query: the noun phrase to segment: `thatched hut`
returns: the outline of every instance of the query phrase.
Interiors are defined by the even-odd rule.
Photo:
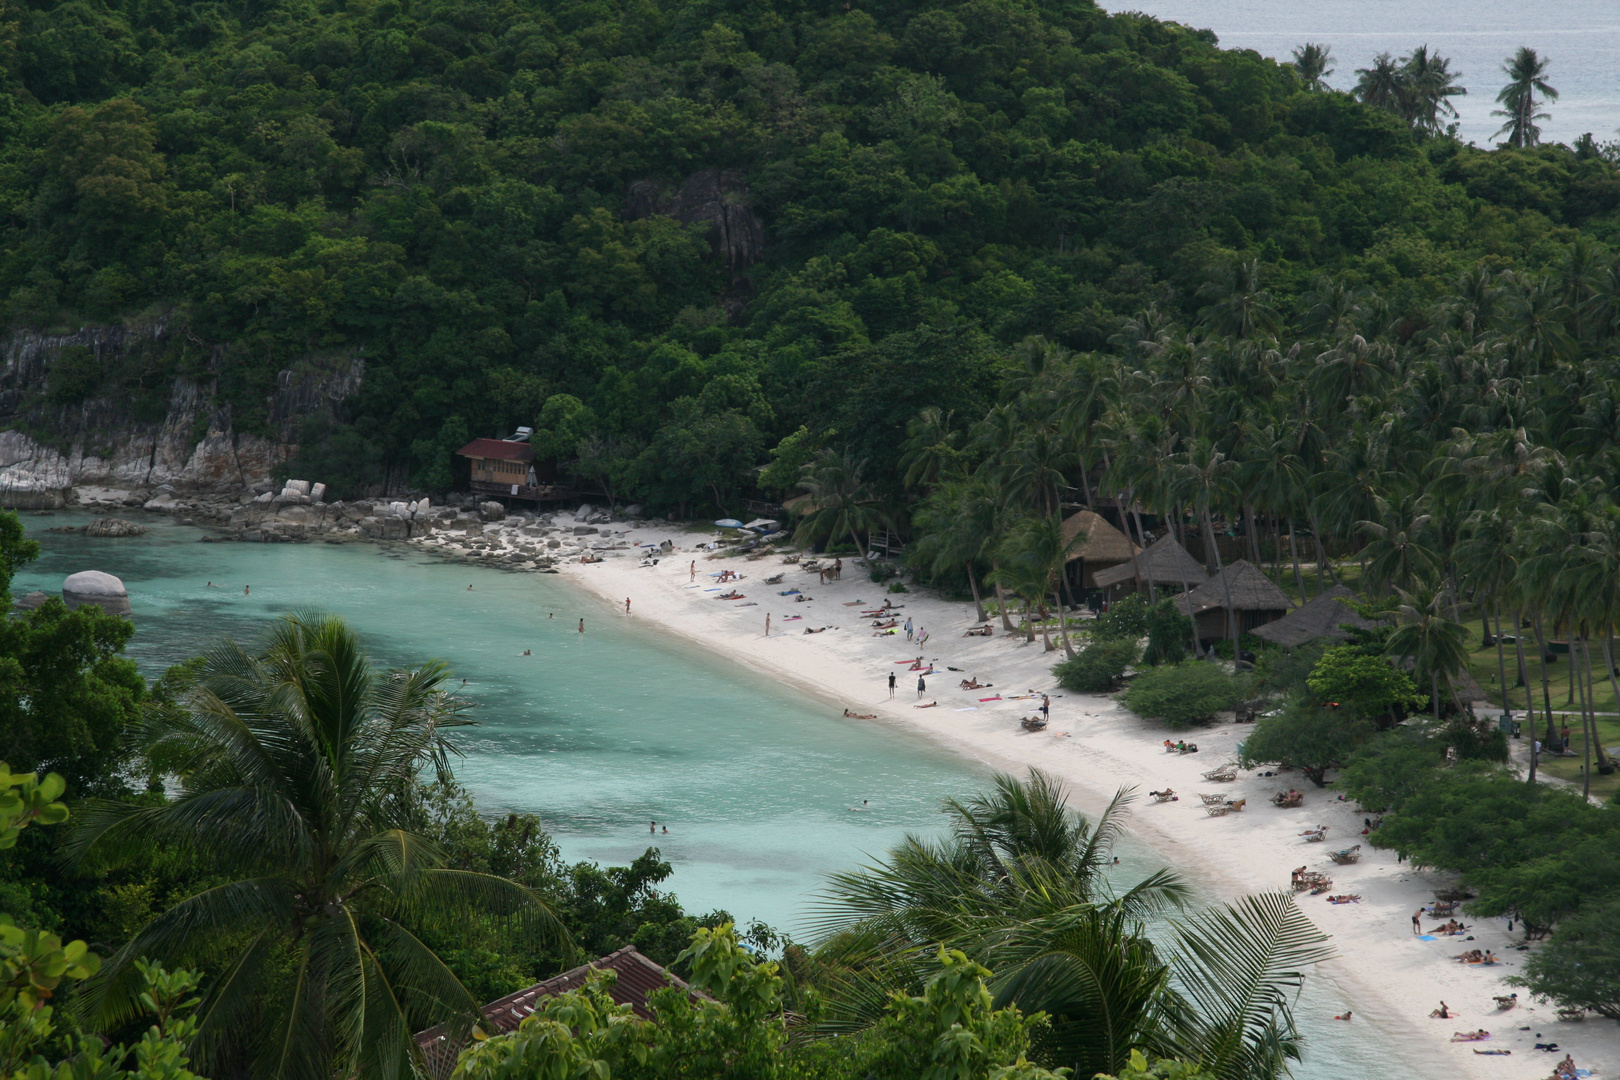
[[[1295,648],[1319,639],[1344,640],[1350,637],[1344,626],[1367,630],[1375,629],[1379,624],[1361,615],[1345,602],[1354,599],[1354,593],[1345,586],[1337,585],[1328,589],[1299,608],[1289,612],[1277,620],[1256,628],[1251,632],[1265,641],[1286,648]]]
[[[1182,548],[1171,535],[1167,534],[1138,554],[1133,564],[1128,555],[1123,563],[1095,573],[1094,579],[1096,587],[1111,590],[1111,595],[1146,588],[1150,580],[1155,588],[1167,588],[1179,591],[1202,584],[1208,577],[1202,565]]]
[[[1080,510],[1062,521],[1062,535],[1067,553],[1067,573],[1070,583],[1082,588],[1096,588],[1095,573],[1124,564],[1128,568],[1133,555],[1142,550],[1104,518],[1089,510]]]
[[[1208,641],[1220,640],[1228,635],[1228,602],[1235,619],[1238,634],[1248,633],[1259,627],[1279,620],[1293,608],[1292,600],[1254,565],[1244,560],[1238,560],[1224,567],[1222,571],[1178,600],[1181,609],[1195,619],[1199,638]]]

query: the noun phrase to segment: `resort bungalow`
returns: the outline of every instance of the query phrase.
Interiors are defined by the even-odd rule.
[[[1346,626],[1369,631],[1380,625],[1361,615],[1345,602],[1356,598],[1350,589],[1340,584],[1328,589],[1299,608],[1289,612],[1277,620],[1255,628],[1251,633],[1272,644],[1291,649],[1319,640],[1342,641],[1349,637]]]
[[[503,499],[518,499],[537,502],[567,498],[572,493],[552,482],[554,467],[552,462],[536,463],[534,450],[527,441],[531,432],[526,428],[520,428],[515,436],[505,439],[477,438],[457,451],[457,455],[466,458],[471,466],[471,493]]]
[[[685,990],[695,999],[702,996],[679,978],[641,954],[632,946],[626,946],[606,956],[494,1001],[482,1007],[485,1023],[481,1027],[488,1036],[512,1032],[547,998],[582,989],[593,971],[612,971],[616,978],[607,991],[616,1004],[630,1006],[635,1015],[645,1020],[653,1017],[646,1000],[653,991],[673,986]],[[443,1024],[415,1034],[414,1038],[425,1060],[427,1073],[436,1080],[447,1080],[455,1068],[458,1056],[466,1040],[455,1038]]]
[[[1128,554],[1120,564],[1094,572],[1093,578],[1095,586],[1107,590],[1111,598],[1130,591],[1145,591],[1150,581],[1155,589],[1163,588],[1178,592],[1201,584],[1209,578],[1202,565],[1185,551],[1171,535],[1167,535],[1139,552],[1133,563]]]
[[[1065,519],[1062,524],[1062,535],[1067,555],[1067,575],[1071,584],[1083,589],[1097,588],[1095,576],[1098,571],[1129,565],[1131,558],[1142,550],[1109,522],[1090,510],[1082,510]]]
[[[1244,560],[1237,560],[1178,600],[1181,609],[1195,619],[1198,637],[1205,641],[1215,641],[1228,637],[1228,602],[1236,623],[1236,631],[1240,635],[1283,618],[1293,607],[1292,601],[1254,565]]]

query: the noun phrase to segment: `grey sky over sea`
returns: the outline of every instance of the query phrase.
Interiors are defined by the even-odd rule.
[[[1620,0],[1548,0],[1534,5],[1501,0],[1308,0],[1099,0],[1105,9],[1117,12],[1134,10],[1217,33],[1223,47],[1248,49],[1286,60],[1295,46],[1310,40],[1330,45],[1337,62],[1329,83],[1340,90],[1354,86],[1357,70],[1382,51],[1400,56],[1425,43],[1451,60],[1469,94],[1454,100],[1460,115],[1460,136],[1481,146],[1489,146],[1502,121],[1491,116],[1497,92],[1506,81],[1501,65],[1521,45],[1528,45],[1552,60],[1548,78],[1561,97],[1546,107],[1552,117],[1542,123],[1543,141],[1573,142],[1582,132],[1592,132],[1600,142],[1620,139]]]

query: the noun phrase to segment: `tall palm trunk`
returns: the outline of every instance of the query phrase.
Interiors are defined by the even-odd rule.
[[[1498,661],[1503,710],[1511,722],[1512,716],[1512,708],[1509,695],[1510,691],[1506,683],[1505,664],[1505,651],[1501,638],[1499,608],[1493,604],[1491,614],[1495,627],[1495,643]]]
[[[1531,741],[1530,754],[1530,766],[1528,779],[1531,784],[1535,782],[1539,756],[1536,752],[1536,721],[1533,708],[1533,693],[1529,680],[1529,675],[1524,656],[1522,638],[1523,610],[1515,610],[1513,622],[1515,629],[1515,643],[1520,682],[1525,688],[1527,727]]]
[[[1573,687],[1580,691],[1579,708],[1583,746],[1583,796],[1589,796],[1591,775],[1593,741],[1590,718],[1586,707],[1585,680],[1580,677],[1579,639],[1571,634],[1571,680]]]
[[[866,548],[862,546],[852,520],[848,524],[848,532],[864,563],[870,568],[872,563]]]
[[[993,564],[993,575],[999,611],[1004,631],[1010,633],[1016,630],[1011,621],[1008,612],[1008,605],[1005,591],[1000,581],[995,564]]]
[[[1059,593],[1055,589],[1052,594],[1057,611],[1060,624],[1060,633],[1059,637],[1064,649],[1067,658],[1072,659],[1074,654],[1068,635],[1064,607]],[[1056,647],[1051,644],[1048,634],[1047,639],[1047,651],[1052,651]],[[1043,621],[1043,633],[1045,633],[1045,625]]]
[[[1585,695],[1591,717],[1591,728],[1595,762],[1600,774],[1607,775],[1614,771],[1614,766],[1604,747],[1598,733],[1598,717],[1595,694],[1595,681],[1593,675],[1589,635],[1583,633],[1581,640],[1585,678]]]
[[[1133,496],[1132,507],[1132,514],[1136,523],[1137,539],[1137,544],[1144,553],[1147,547],[1145,533],[1142,525],[1139,505],[1135,501]],[[1155,583],[1150,572],[1147,582],[1150,598],[1150,603],[1157,604]],[[1141,580],[1137,562],[1137,554],[1133,551],[1132,558],[1133,573],[1137,576],[1139,587]]]
[[[1319,570],[1319,595],[1326,587],[1324,577],[1331,577],[1335,585],[1341,584],[1328,557],[1317,515],[1312,511],[1311,521],[1318,558]]]
[[[1608,679],[1611,685],[1611,690],[1614,694],[1617,710],[1620,711],[1620,681],[1617,681],[1612,651],[1612,637],[1609,628],[1605,628],[1603,651]]]
[[[1305,587],[1298,550],[1294,522],[1290,519],[1288,527],[1288,533],[1293,569],[1302,604],[1306,602],[1309,598]]]
[[[1238,647],[1237,614],[1232,609],[1229,578],[1225,577],[1217,544],[1215,544],[1209,511],[1207,505],[1202,508],[1203,527],[1213,549],[1216,566],[1216,573],[1220,575],[1223,588],[1228,636],[1233,646],[1234,664],[1240,667],[1242,662]]]
[[[1034,639],[1034,626],[1030,600],[1026,596],[1023,601],[1024,605],[1023,613],[1026,643],[1033,643]]]
[[[966,572],[974,600],[978,622],[982,623],[987,620],[987,616],[973,569],[972,559],[965,563]]]
[[[1546,737],[1544,746],[1552,746],[1557,736],[1550,701],[1550,684],[1547,669],[1547,647],[1539,611],[1533,615],[1533,626],[1538,645],[1546,722]]]
[[[1431,702],[1434,719],[1437,725],[1440,720],[1440,700],[1438,691],[1439,683],[1439,676],[1438,671],[1431,670]]]

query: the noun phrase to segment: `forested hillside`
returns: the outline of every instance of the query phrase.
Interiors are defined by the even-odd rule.
[[[1219,50],[1211,35],[1135,16],[1108,16],[1086,2],[732,3],[674,0],[174,3],[164,0],[0,4],[0,228],[0,287],[10,328],[169,317],[168,349],[113,370],[62,363],[48,390],[57,402],[149,393],[181,373],[214,379],[240,430],[254,430],[279,369],[359,353],[367,369],[348,424],[307,429],[302,464],[341,486],[365,484],[390,462],[430,489],[453,485],[451,450],[468,438],[539,420],[544,450],[577,459],[581,476],[664,507],[698,510],[740,492],[785,438],[778,482],[819,443],[854,447],[880,484],[896,486],[903,427],[926,405],[981,418],[1019,341],[1036,334],[1075,351],[1105,348],[1124,320],[1150,307],[1184,327],[1246,336],[1246,311],[1276,310],[1278,328],[1304,321],[1323,293],[1317,275],[1378,292],[1376,323],[1391,339],[1410,340],[1466,269],[1535,270],[1557,264],[1580,231],[1601,245],[1620,231],[1620,177],[1593,145],[1486,152],[1414,133],[1397,117],[1307,85],[1293,70],[1249,53]],[[711,238],[710,219],[736,222],[741,236]]]

